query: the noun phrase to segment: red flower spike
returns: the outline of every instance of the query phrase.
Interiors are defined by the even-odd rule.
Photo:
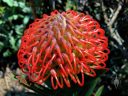
[[[100,28],[100,26],[98,22],[88,15],[87,15],[70,10],[66,12],[59,13],[59,12],[55,10],[55,11],[51,12],[50,16],[44,14],[42,19],[36,19],[29,27],[29,28],[25,30],[24,35],[21,40],[21,44],[20,48],[18,52],[18,62],[21,69],[22,69],[23,73],[27,74],[28,78],[33,82],[40,84],[44,83],[48,78],[51,78],[51,84],[54,89],[57,89],[58,87],[63,88],[64,84],[68,87],[71,87],[70,80],[74,81],[74,83],[78,83],[81,86],[85,85],[84,84],[84,74],[88,75],[93,77],[96,76],[95,70],[105,69],[106,65],[105,62],[108,58],[109,51],[108,46],[108,40],[104,35],[104,30]],[[78,78],[77,74],[81,74],[81,78]]]

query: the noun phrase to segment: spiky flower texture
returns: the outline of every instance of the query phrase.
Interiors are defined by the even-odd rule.
[[[108,46],[108,40],[104,35],[104,30],[100,28],[100,26],[97,21],[96,21],[91,17],[88,15],[83,14],[85,13],[80,13],[73,11],[72,10],[60,13],[56,10],[52,12],[50,16],[44,14],[42,19],[37,19],[30,25],[28,29],[25,30],[24,35],[22,38],[20,48],[18,52],[18,61],[19,65],[22,70],[28,77],[32,82],[36,82],[36,83],[40,84],[44,83],[49,77],[51,80],[51,84],[54,89],[57,89],[58,87],[63,88],[64,84],[68,87],[71,87],[70,80],[72,80],[75,82],[73,83],[77,83],[81,86],[85,85],[84,84],[84,76],[85,74],[93,77],[96,76],[95,70],[98,69],[104,69],[106,66],[105,62],[108,58],[109,51]],[[78,77],[78,74],[81,74],[81,78]]]

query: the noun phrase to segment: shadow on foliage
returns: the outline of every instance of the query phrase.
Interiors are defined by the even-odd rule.
[[[41,95],[31,92],[25,92],[24,90],[18,91],[17,90],[13,91],[7,90],[6,94],[3,96],[41,96]]]

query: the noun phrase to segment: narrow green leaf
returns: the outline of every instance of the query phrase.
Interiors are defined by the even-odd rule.
[[[10,40],[9,41],[13,49],[17,48],[16,47],[15,45],[16,41],[14,37],[12,36],[10,36]]]
[[[4,47],[4,43],[0,41],[0,52]]]
[[[97,84],[100,79],[98,76],[97,78],[90,83],[90,87],[88,91],[86,92],[85,96],[91,96],[92,95],[95,88]]]
[[[104,88],[103,84],[97,91],[95,95],[96,96],[101,96],[102,92]]]

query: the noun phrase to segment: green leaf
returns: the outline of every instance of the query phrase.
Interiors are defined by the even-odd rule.
[[[2,22],[4,21],[0,20],[0,24],[4,23]]]
[[[22,11],[25,13],[30,13],[31,11],[31,7],[25,7],[21,9],[23,10]]]
[[[24,29],[24,25],[22,24],[20,25],[16,25],[15,27],[15,31],[19,37],[20,36],[21,36]]]
[[[27,24],[29,20],[29,16],[25,16],[23,20],[23,23],[26,24]]]
[[[14,37],[11,36],[9,42],[10,40],[10,43],[13,47],[15,45],[15,41]]]
[[[71,10],[69,9],[77,10],[77,1],[76,0],[72,1],[74,0],[68,0],[66,4],[65,10]]]
[[[13,14],[15,15],[9,16],[8,20],[9,18],[9,21],[16,20],[18,19],[18,15],[17,14]]]
[[[19,5],[17,1],[14,1],[13,4],[13,6],[18,7]]]
[[[14,37],[12,36],[10,36],[10,40],[9,41],[11,45],[11,47],[13,50],[17,50],[17,46],[15,45],[16,43],[16,41]]]
[[[5,7],[1,7],[0,5],[0,15],[2,15],[5,11]]]
[[[0,52],[4,47],[4,43],[0,41]]]
[[[5,2],[8,6],[12,7],[13,5],[14,0],[3,0],[3,2]]]
[[[26,7],[24,2],[19,2],[19,7],[23,8]]]
[[[102,92],[104,88],[103,84],[97,91],[95,95],[96,96],[101,96]]]
[[[100,78],[98,76],[97,78],[91,81],[89,89],[86,93],[85,96],[91,96],[92,95],[95,88],[98,82],[99,80],[100,82]]]
[[[15,20],[18,19],[18,15],[13,15],[13,19]]]
[[[7,50],[3,53],[3,57],[7,57],[11,55],[11,52],[8,50]]]

